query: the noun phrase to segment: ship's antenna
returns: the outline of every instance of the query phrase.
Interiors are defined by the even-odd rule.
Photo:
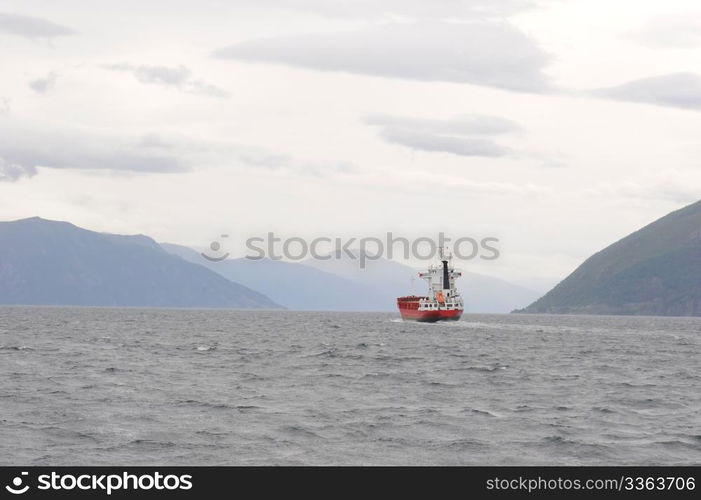
[[[445,246],[439,248],[439,252],[440,260],[443,261],[448,261],[452,260],[452,251],[451,253],[447,246]]]

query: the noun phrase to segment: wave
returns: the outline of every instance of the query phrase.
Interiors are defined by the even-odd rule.
[[[288,434],[305,436],[309,437],[322,438],[322,436],[311,430],[299,425],[286,425],[280,428],[283,433]]]
[[[495,365],[493,366],[470,366],[462,368],[462,369],[466,370],[486,372],[494,372],[500,370],[506,370],[508,367],[508,365]]]
[[[209,402],[190,399],[186,400],[179,400],[175,402],[176,405],[181,406],[197,406],[199,407],[217,410],[237,410],[242,411],[258,409],[261,407],[253,405],[239,405],[217,402]]]
[[[464,411],[468,413],[476,415],[498,418],[501,416],[499,415],[486,410],[482,410],[474,408],[469,408]]]
[[[606,414],[610,414],[617,413],[616,411],[606,407],[597,406],[592,408],[595,411]]]
[[[136,439],[131,441],[126,445],[148,446],[161,448],[166,447],[174,447],[178,445],[171,441],[164,441],[145,439]]]

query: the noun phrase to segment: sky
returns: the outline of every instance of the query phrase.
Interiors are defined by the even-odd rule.
[[[148,235],[159,241],[203,247],[223,233],[236,241],[273,231],[282,237],[359,237],[392,233],[412,238],[437,235],[499,238],[500,259],[463,262],[461,268],[542,289],[564,278],[590,255],[653,220],[701,198],[701,7],[696,0],[428,0],[180,0],[158,1],[0,0],[0,221],[39,216],[105,232]],[[231,254],[244,255],[245,247],[232,243]]]

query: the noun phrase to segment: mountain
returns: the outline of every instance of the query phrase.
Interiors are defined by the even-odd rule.
[[[701,316],[701,201],[669,214],[613,244],[590,257],[569,276],[544,296],[526,308],[515,312],[531,313],[648,315],[673,316]]]
[[[255,308],[274,308],[281,307],[262,294],[226,279],[207,269],[184,261],[166,252],[152,239],[144,235],[128,236],[104,234],[82,229],[70,223],[45,220],[37,217],[10,222],[0,222],[0,304],[171,307]]]
[[[384,303],[391,304],[390,310],[395,310],[396,297],[413,293],[422,294],[427,290],[426,283],[417,276],[418,271],[408,266],[387,259],[367,260],[365,269],[360,268],[358,260],[344,256],[338,259],[318,260],[309,259],[305,264],[365,285],[381,298]],[[463,271],[463,276],[457,280],[457,286],[465,301],[465,310],[469,313],[507,313],[516,308],[524,306],[537,298],[540,293],[496,278],[475,273]]]
[[[345,257],[322,260],[309,259],[300,264],[266,259],[254,260],[244,258],[210,262],[194,250],[183,246],[163,243],[162,248],[187,260],[207,267],[227,278],[259,290],[286,307],[299,310],[358,311],[396,311],[396,297],[412,293],[412,278],[414,292],[423,293],[426,287],[425,283],[417,277],[417,270],[387,259],[367,261],[365,270],[360,268],[357,260]],[[472,273],[468,273],[457,282],[466,300],[467,312],[504,313],[534,301],[540,293],[494,278]]]
[[[339,311],[388,311],[394,309],[394,299],[387,301],[370,287],[354,281],[301,264],[267,259],[254,260],[245,258],[227,259],[217,262],[208,261],[193,249],[179,245],[163,243],[161,245],[165,250],[190,262],[204,266],[218,273],[224,277],[260,291],[276,302],[291,309],[300,310]]]

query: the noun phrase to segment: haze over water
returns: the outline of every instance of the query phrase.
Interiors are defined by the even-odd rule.
[[[458,323],[436,324],[402,323],[395,314],[1,307],[0,312],[0,464],[9,465],[185,464],[190,465],[281,464],[554,464],[699,464],[701,460],[701,318],[604,317],[513,315],[467,315]]]

